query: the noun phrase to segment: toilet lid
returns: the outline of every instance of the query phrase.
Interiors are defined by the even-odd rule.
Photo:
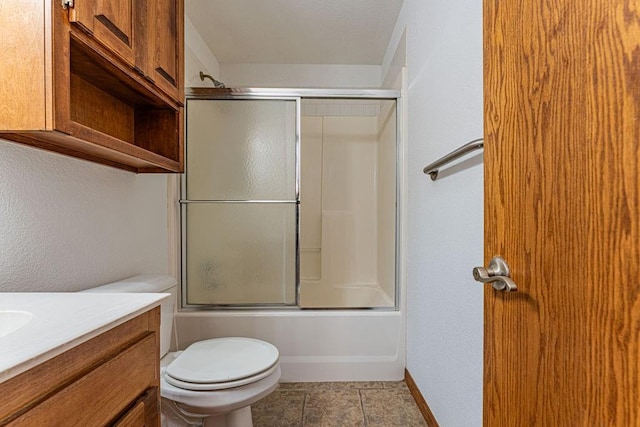
[[[245,378],[252,377],[269,370],[277,364],[279,356],[277,348],[271,344],[257,339],[235,337],[206,340],[194,343],[178,356],[166,369],[167,381],[177,386],[192,389],[203,389],[199,386],[213,385],[232,382],[238,384]]]

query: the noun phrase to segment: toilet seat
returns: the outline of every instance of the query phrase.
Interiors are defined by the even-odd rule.
[[[251,405],[273,392],[278,386],[281,375],[279,364],[272,374],[260,380],[241,386],[227,389],[203,391],[188,390],[169,384],[166,380],[165,370],[169,360],[165,360],[164,365],[161,369],[160,380],[160,389],[161,397],[178,403],[180,407],[190,413],[199,414],[217,415],[227,413]],[[172,360],[176,353],[168,353],[168,359]]]
[[[270,375],[278,368],[279,354],[277,348],[271,344],[260,340],[248,338],[234,337],[205,340],[194,343],[181,353],[167,366],[164,377],[167,383],[186,390],[203,391],[220,390],[242,386],[262,379]]]

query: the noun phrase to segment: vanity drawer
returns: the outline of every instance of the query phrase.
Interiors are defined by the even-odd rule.
[[[66,387],[9,424],[24,426],[96,426],[105,425],[115,419],[145,392],[149,387],[153,386],[157,374],[154,364],[147,358],[156,351],[155,335],[151,334],[142,340]]]
[[[158,414],[160,410],[158,400],[158,388],[147,389],[147,392],[137,401],[135,405],[122,416],[117,422],[112,425],[115,427],[138,427],[145,426],[145,427],[157,425],[158,419]]]

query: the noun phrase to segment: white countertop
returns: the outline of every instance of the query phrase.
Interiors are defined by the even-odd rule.
[[[160,304],[170,294],[148,293],[0,293],[0,310],[21,310],[31,312],[34,316],[25,326],[0,338],[0,383],[5,381],[90,339]]]

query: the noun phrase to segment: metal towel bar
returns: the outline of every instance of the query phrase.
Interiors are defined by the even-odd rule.
[[[457,149],[428,165],[423,170],[423,172],[430,175],[431,179],[435,181],[437,179],[439,168],[471,152],[483,148],[483,138],[479,138],[471,141]]]

